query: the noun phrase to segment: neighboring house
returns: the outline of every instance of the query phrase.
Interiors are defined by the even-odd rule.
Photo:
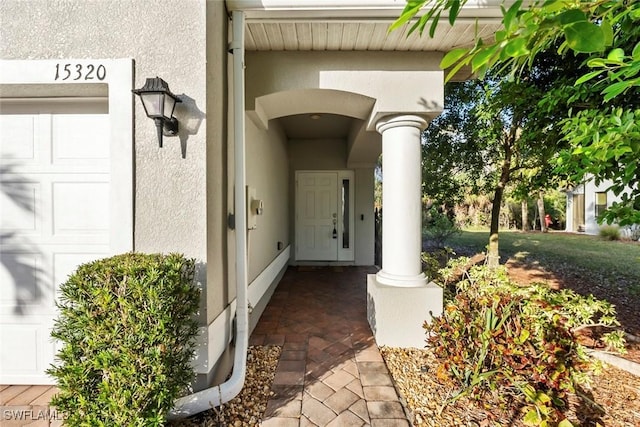
[[[566,231],[573,232],[583,232],[586,234],[595,235],[599,234],[600,226],[597,221],[598,216],[615,202],[619,202],[620,198],[607,189],[613,184],[610,180],[605,180],[598,184],[591,178],[571,189],[566,191]]]
[[[393,0],[174,0],[105,0],[99,1],[3,0],[0,4],[0,299],[0,384],[35,384],[52,382],[44,373],[57,350],[48,335],[56,312],[54,302],[57,287],[79,263],[126,251],[183,253],[198,260],[197,279],[203,291],[200,321],[203,329],[195,365],[200,389],[226,376],[230,369],[229,343],[234,334],[236,298],[248,284],[248,303],[252,308],[249,327],[254,326],[288,265],[305,264],[373,265],[374,261],[374,165],[383,152],[384,186],[383,266],[380,272],[368,278],[370,323],[380,345],[423,346],[422,320],[442,310],[441,288],[428,283],[421,269],[420,131],[443,109],[443,71],[437,67],[445,51],[471,43],[476,31],[489,38],[499,26],[499,0],[467,2],[455,27],[443,21],[434,38],[406,37],[406,29],[387,34],[388,25],[400,14],[405,2]],[[148,119],[139,98],[131,92],[156,75],[165,80],[181,101],[174,112],[180,126],[178,137],[166,137],[160,149],[153,120]]]

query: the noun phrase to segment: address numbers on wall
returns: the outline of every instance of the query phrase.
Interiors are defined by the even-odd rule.
[[[68,80],[77,81],[81,80],[86,81],[94,80],[103,81],[106,77],[106,67],[101,64],[58,63],[57,63],[55,67],[55,81],[64,81]]]

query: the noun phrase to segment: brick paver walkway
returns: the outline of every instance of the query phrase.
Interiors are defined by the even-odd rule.
[[[0,385],[0,427],[57,427],[62,425],[63,417],[53,409],[49,407],[50,400],[57,391],[56,387],[41,385]]]
[[[373,268],[353,267],[330,267],[306,268],[289,268],[265,310],[250,339],[250,345],[281,344],[283,348],[272,387],[273,395],[267,406],[261,426],[410,426],[387,369],[376,345],[366,318],[366,274],[375,272]]]

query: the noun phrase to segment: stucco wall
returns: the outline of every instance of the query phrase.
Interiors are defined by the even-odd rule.
[[[596,211],[596,193],[603,192],[607,192],[607,207],[611,206],[614,202],[619,202],[622,200],[612,192],[607,190],[612,184],[611,180],[606,180],[598,184],[591,178],[584,183],[577,186],[571,191],[567,192],[566,217],[567,218],[566,227],[566,231],[575,231],[580,224],[574,224],[574,209],[579,208],[574,201],[574,195],[580,194],[584,194],[584,233],[594,235],[599,234],[600,226],[597,222]]]
[[[289,140],[288,145],[292,179],[293,179],[295,170],[338,170],[346,168],[347,152],[346,140],[336,139],[325,140],[317,139],[309,139],[307,140]]]
[[[288,190],[289,170],[289,164],[286,138],[280,126],[276,123],[269,127],[268,131],[259,130],[251,120],[246,120],[246,167],[247,185],[255,191],[256,198],[262,200],[264,204],[263,214],[255,217],[257,227],[249,232],[249,282],[253,281],[276,257],[281,251],[277,246],[278,241],[283,243],[282,250],[289,244],[289,194]]]
[[[208,125],[206,129],[206,232],[207,258],[207,323],[211,323],[222,311],[230,301],[229,290],[235,283],[230,281],[227,242],[229,234],[227,219],[229,209],[227,193],[227,185],[229,174],[227,159],[230,137],[231,97],[228,91],[229,82],[228,75],[228,67],[231,60],[226,48],[228,21],[223,2],[209,1],[206,5],[206,117]]]
[[[374,265],[375,226],[374,209],[374,168],[355,169],[356,190],[355,199],[355,231],[356,235],[355,248],[355,265]]]
[[[247,57],[247,69],[246,110],[254,110],[269,109],[266,105],[258,105],[261,97],[280,92],[294,91],[300,89],[328,89],[354,93],[377,99],[373,110],[374,118],[399,112],[423,114],[434,117],[442,111],[444,99],[443,71],[438,68],[442,54],[438,52],[427,52],[416,54],[416,52],[248,52]],[[281,105],[274,111],[258,111],[263,115],[272,118],[295,113],[287,110],[287,104]],[[313,99],[316,106],[324,100]],[[299,103],[294,103],[290,108],[299,108]],[[330,95],[325,100],[331,105]]]
[[[207,257],[207,142],[206,109],[212,107],[209,118],[212,123],[209,146],[219,151],[224,135],[224,77],[226,69],[226,15],[223,3],[198,1],[114,0],[91,1],[3,0],[0,4],[0,56],[4,59],[77,59],[132,58],[135,62],[133,88],[143,86],[145,78],[159,76],[168,82],[172,91],[182,99],[175,113],[181,125],[179,137],[165,137],[163,149],[158,147],[154,122],[146,117],[140,100],[132,95],[135,111],[134,125],[135,175],[135,214],[134,249],[145,252],[182,252],[200,263],[200,281],[205,282],[204,274]],[[210,32],[207,40],[207,8],[210,20],[216,21],[217,26],[209,26]],[[211,64],[207,74],[207,54],[218,61]],[[220,215],[214,215],[208,221],[220,221]],[[209,182],[216,183],[220,179],[210,175]],[[215,280],[223,280],[217,274]],[[209,313],[210,319],[217,313]]]
[[[620,201],[620,198],[615,196],[611,191],[606,191],[611,186],[612,182],[609,180],[604,181],[599,184],[595,184],[595,180],[591,179],[584,184],[585,204],[585,234],[599,234],[600,226],[597,222],[596,211],[596,193],[601,192],[607,192],[607,207],[611,206],[616,201]]]
[[[0,13],[2,17],[0,55],[5,59],[64,58],[133,58],[135,62],[135,86],[142,86],[146,77],[160,76],[169,83],[172,91],[190,98],[176,114],[180,121],[189,120],[205,108],[205,10],[203,2],[162,2],[160,8],[157,1],[60,1],[34,0],[29,2],[8,0],[0,3]],[[165,138],[165,148],[159,150],[153,122],[146,117],[140,102],[135,100],[135,172],[136,176],[135,201],[135,248],[141,251],[180,251],[203,260],[205,256],[205,124],[203,119],[192,135],[183,127],[181,134],[187,145],[186,158],[182,158],[179,138]]]

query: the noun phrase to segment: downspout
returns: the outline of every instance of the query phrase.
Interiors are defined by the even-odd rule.
[[[247,257],[248,249],[246,196],[245,191],[246,184],[245,167],[245,142],[244,119],[245,112],[244,91],[244,11],[233,11],[232,15],[233,37],[230,48],[233,55],[234,144],[235,170],[235,193],[236,247],[236,326],[235,348],[233,371],[231,377],[225,382],[178,399],[174,403],[174,407],[168,414],[169,419],[184,418],[224,404],[237,396],[243,387],[245,379],[249,329]]]

